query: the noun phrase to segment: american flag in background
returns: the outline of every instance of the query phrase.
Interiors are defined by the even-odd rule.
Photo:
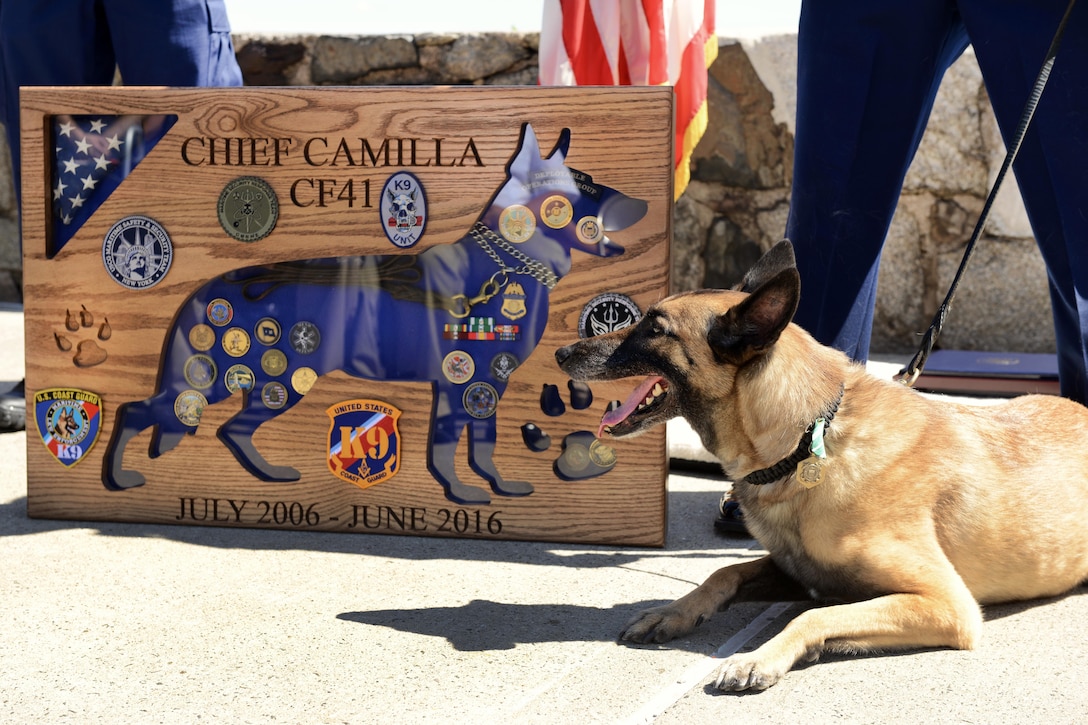
[[[146,116],[59,115],[53,117],[54,154],[53,159],[52,204],[54,219],[51,249],[53,254],[60,250],[174,123],[177,117],[164,115]]]
[[[690,178],[690,155],[707,127],[707,70],[717,56],[717,39],[714,28],[715,0],[544,0],[544,7],[539,56],[540,85],[670,85],[674,87],[676,112],[675,145],[675,198],[682,194]]]

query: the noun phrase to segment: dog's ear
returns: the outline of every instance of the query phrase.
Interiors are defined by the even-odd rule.
[[[555,159],[561,162],[564,161],[568,153],[571,140],[571,132],[569,128],[564,128],[561,132],[556,144],[552,151],[548,155],[548,159]]]
[[[707,334],[707,341],[716,359],[720,362],[739,365],[771,347],[791,320],[798,306],[800,290],[800,277],[795,267],[787,267],[760,285],[744,300],[713,320]]]
[[[752,292],[782,271],[788,269],[797,269],[792,244],[788,239],[783,239],[764,254],[746,274],[739,288],[743,292]]]

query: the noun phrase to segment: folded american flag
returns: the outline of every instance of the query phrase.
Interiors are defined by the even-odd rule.
[[[177,120],[176,116],[157,115],[149,116],[58,115],[53,117],[54,154],[53,159],[52,200],[54,218],[51,253],[55,255],[92,215]]]

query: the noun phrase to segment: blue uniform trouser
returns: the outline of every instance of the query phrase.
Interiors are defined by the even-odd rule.
[[[241,86],[242,76],[234,55],[224,0],[0,0],[0,122],[5,124],[17,183],[20,176],[18,87],[34,85],[111,85],[116,64],[126,85],[207,86]]]
[[[787,234],[795,246],[803,290],[796,321],[820,340],[863,362],[868,356],[880,255],[908,167],[920,142],[942,75],[969,44],[973,46],[1000,129],[1007,142],[1014,135],[1023,108],[1069,0],[804,0],[800,19],[794,176]],[[1071,17],[1051,76],[1014,168],[1032,228],[1048,270],[1062,395],[1088,403],[1088,106],[1088,0],[1081,0]]]

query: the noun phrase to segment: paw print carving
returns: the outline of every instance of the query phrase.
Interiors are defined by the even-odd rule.
[[[553,465],[553,471],[564,481],[582,480],[602,475],[611,471],[617,461],[614,449],[596,438],[592,431],[578,430],[568,433],[562,440],[559,454]],[[541,412],[551,418],[560,418],[566,413],[567,407],[557,385],[544,384],[540,398]],[[521,427],[523,442],[532,452],[543,453],[552,447],[552,437],[536,423],[528,422]],[[592,403],[593,397],[590,387],[584,383],[569,380],[567,385],[570,408],[577,410],[587,409]]]
[[[64,325],[65,334],[54,332],[55,343],[60,351],[67,353],[75,349],[75,354],[72,359],[74,365],[81,368],[93,367],[104,362],[108,356],[107,351],[98,345],[98,341],[107,342],[112,335],[112,328],[107,318],[103,316],[103,321],[97,325],[97,331],[88,339],[78,339],[73,343],[72,337],[74,333],[80,333],[95,328],[94,314],[81,304],[81,309],[75,313],[67,309]]]

